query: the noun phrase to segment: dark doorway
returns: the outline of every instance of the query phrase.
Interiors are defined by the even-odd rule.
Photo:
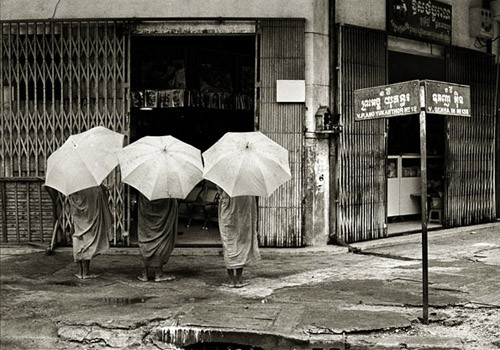
[[[388,119],[388,168],[387,172],[388,180],[388,210],[389,234],[415,230],[419,230],[420,210],[420,155],[419,118],[418,114]],[[435,209],[430,226],[440,225],[442,218],[442,198],[444,190],[444,118],[439,115],[428,115],[427,120],[427,148],[429,208]],[[416,55],[400,52],[388,51],[388,79],[390,84],[404,81],[429,79],[442,81],[446,81],[446,65],[444,57],[432,57]]]
[[[131,120],[131,142],[148,135],[152,136],[171,135],[199,149],[204,152],[227,132],[254,131],[254,104],[255,40],[254,36],[203,36],[187,37],[157,36],[155,37],[136,37],[132,39],[131,52],[131,89],[132,97]],[[216,192],[215,185],[203,181],[194,189],[185,201],[179,200],[179,245],[202,244],[220,244],[217,222],[217,211],[214,205]],[[133,228],[137,213],[132,211],[130,239],[132,245],[137,238]]]

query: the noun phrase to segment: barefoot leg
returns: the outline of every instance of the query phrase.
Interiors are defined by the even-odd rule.
[[[82,264],[83,266],[83,270],[82,275],[83,279],[87,279],[99,277],[99,275],[90,273],[90,260],[84,260]]]
[[[147,282],[148,280],[148,267],[146,266],[144,266],[141,273],[142,274],[137,277],[139,281]]]
[[[175,277],[173,276],[164,276],[163,274],[162,267],[156,267],[155,270],[155,282],[170,281],[175,279]]]
[[[235,282],[236,285],[242,283],[242,278],[243,268],[239,268],[234,271],[236,271]]]
[[[227,269],[228,276],[228,280],[227,285],[231,287],[234,287],[236,284],[235,274],[235,270],[233,269]]]
[[[82,279],[83,277],[83,266],[82,261],[78,261],[76,262],[77,266],[77,269],[75,275],[76,278]]]

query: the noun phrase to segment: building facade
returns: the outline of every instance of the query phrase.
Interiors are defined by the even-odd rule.
[[[46,159],[70,135],[100,124],[125,134],[127,143],[147,134],[175,134],[203,150],[226,131],[260,130],[289,150],[292,179],[267,199],[259,198],[259,236],[261,246],[283,246],[326,245],[336,237],[350,242],[387,236],[390,215],[388,167],[394,159],[402,164],[405,155],[417,157],[411,145],[401,145],[403,125],[382,119],[361,124],[354,122],[352,103],[354,89],[419,78],[427,78],[471,85],[474,115],[471,119],[440,118],[433,129],[444,144],[435,149],[436,169],[440,171],[444,226],[457,226],[495,220],[495,129],[493,55],[497,47],[471,37],[467,23],[470,8],[484,6],[481,1],[443,1],[451,7],[451,42],[444,43],[418,38],[405,38],[387,31],[387,0],[370,0],[361,10],[355,1],[233,1],[230,6],[217,0],[206,1],[202,7],[195,1],[80,2],[75,0],[49,1],[26,1],[0,0],[0,18],[2,22],[0,83],[2,112],[0,177],[3,242],[49,241],[54,231],[54,215],[50,198],[43,188]],[[115,244],[128,244],[122,233],[130,231],[131,216],[130,190],[122,185],[117,170],[108,179],[115,222]],[[305,85],[305,98],[281,101],[277,99],[277,83],[282,79]],[[59,241],[67,240],[72,224],[62,198],[58,198],[61,208]],[[402,69],[410,61],[416,69]],[[417,67],[438,67],[427,71]]]

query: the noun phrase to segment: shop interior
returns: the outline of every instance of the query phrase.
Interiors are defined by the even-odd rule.
[[[388,119],[388,148],[387,171],[388,197],[388,235],[421,230],[420,180],[420,148],[419,115],[411,115]],[[443,115],[427,115],[427,157],[428,207],[430,217],[429,228],[441,227],[442,222],[444,183],[444,136],[445,128]],[[389,51],[388,56],[389,70],[388,74],[389,84],[418,79],[446,80],[445,73],[445,58],[438,56],[426,56],[394,51]]]
[[[184,37],[163,36],[147,37],[140,36],[132,39],[131,50],[131,142],[148,135],[152,136],[171,135],[199,149],[204,152],[227,132],[254,131],[254,104],[255,40],[253,36],[206,36]],[[207,181],[202,181],[193,190],[185,200],[179,200],[179,231],[176,246],[193,245],[221,245],[217,223],[217,193],[215,185]],[[129,243],[133,245],[137,243],[137,207],[132,205]],[[135,190],[131,188],[132,203],[134,202]]]

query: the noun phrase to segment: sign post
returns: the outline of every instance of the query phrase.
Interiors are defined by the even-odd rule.
[[[428,324],[428,239],[427,196],[427,153],[426,130],[426,114],[438,114],[442,115],[470,117],[470,90],[469,86],[429,80],[414,80],[405,82],[357,90],[354,91],[355,103],[355,120],[359,121],[419,114],[420,154],[421,186],[421,215],[422,237],[422,256],[423,312],[422,323]]]
[[[427,204],[427,158],[426,135],[426,111],[425,106],[426,98],[425,83],[421,83],[420,88],[420,102],[421,108],[419,116],[420,136],[420,156],[421,178],[421,217],[422,233],[421,231],[422,239],[422,270],[423,294],[423,312],[422,321],[424,324],[428,324],[428,247]]]

